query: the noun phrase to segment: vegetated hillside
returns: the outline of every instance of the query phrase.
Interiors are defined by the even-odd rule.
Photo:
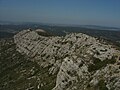
[[[50,75],[48,70],[50,66],[45,68],[40,67],[36,62],[31,61],[31,59],[27,56],[16,51],[16,46],[13,40],[14,39],[3,39],[5,40],[1,40],[0,43],[1,47],[0,45],[0,90],[27,90],[25,89],[32,90],[50,90],[54,87],[55,83],[55,81],[56,75]],[[45,87],[40,87],[43,86]]]
[[[20,32],[14,36],[14,39],[5,40],[1,40],[0,45],[1,45],[0,50],[1,59],[0,60],[0,69],[1,67],[0,74],[0,89],[5,90],[119,90],[120,88],[120,51],[112,45],[106,42],[82,33],[75,33],[67,34],[67,35],[63,37],[47,35],[45,33],[41,35],[39,31],[37,30],[34,31],[30,30],[25,30]]]
[[[14,36],[16,34],[8,32],[4,32],[0,31],[0,39],[3,38],[9,38]]]

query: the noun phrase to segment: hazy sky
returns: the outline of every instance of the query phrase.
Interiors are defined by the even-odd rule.
[[[0,0],[0,20],[3,21],[9,21],[28,22],[35,22],[48,23],[67,24],[77,24],[84,25],[82,24],[89,25],[97,25],[112,26],[116,26],[120,27],[120,0]]]

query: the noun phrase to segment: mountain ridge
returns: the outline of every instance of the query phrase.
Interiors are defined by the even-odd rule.
[[[120,64],[119,65],[120,61],[119,62],[120,56],[120,51],[118,50],[108,43],[101,41],[97,38],[92,37],[88,35],[81,33],[72,33],[67,35],[63,37],[55,36],[42,36],[35,31],[27,30],[23,30],[15,35],[14,38],[14,42],[16,47],[16,51],[26,56],[30,59],[28,62],[36,63],[36,64],[38,68],[37,75],[36,73],[29,77],[31,81],[32,79],[37,81],[34,82],[38,83],[34,86],[33,84],[30,86],[26,84],[26,87],[22,89],[28,89],[32,88],[34,90],[112,90],[118,90],[120,89],[119,84],[120,86],[120,68],[119,70]],[[31,69],[31,73],[33,71],[34,73],[34,69]],[[44,74],[40,73],[41,72],[42,72],[45,71]],[[28,81],[28,77],[24,77],[27,79]],[[32,83],[32,81],[28,82]],[[43,79],[41,78],[44,77]]]

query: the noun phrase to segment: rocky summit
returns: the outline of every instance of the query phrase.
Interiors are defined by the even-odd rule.
[[[53,36],[48,34],[44,30],[38,29],[33,31],[28,29],[29,30],[24,30],[16,34],[12,39],[8,39],[0,40],[0,58],[1,56],[0,65],[0,90],[120,90],[120,51],[118,48],[103,40],[98,40],[100,39],[81,33],[72,33],[65,36]]]

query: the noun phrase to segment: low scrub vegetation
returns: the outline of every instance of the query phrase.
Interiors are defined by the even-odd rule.
[[[114,55],[111,59],[107,59],[103,61],[102,61],[99,59],[94,57],[93,59],[92,57],[93,61],[94,64],[90,64],[88,68],[88,71],[91,72],[102,68],[103,67],[104,67],[108,64],[114,64],[116,61],[116,57]]]

